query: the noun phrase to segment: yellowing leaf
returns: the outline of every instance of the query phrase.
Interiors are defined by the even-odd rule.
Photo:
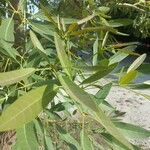
[[[125,85],[129,84],[132,80],[134,80],[137,75],[138,71],[134,70],[135,71],[131,71],[123,76],[120,80],[119,83],[121,85]]]
[[[42,111],[44,107],[46,107],[49,102],[53,100],[53,99],[56,94],[56,86],[55,87],[53,83],[52,85],[48,86],[42,86],[35,89],[29,92],[18,98],[18,100],[17,100],[7,108],[4,111],[0,117],[0,131],[3,131],[16,129],[31,121]]]
[[[26,68],[24,69],[23,69],[12,71],[1,73],[0,74],[0,86],[3,86],[13,84],[18,82],[28,77],[35,72],[35,69],[33,68]]]
[[[132,65],[128,68],[127,73],[129,73],[131,71],[133,71],[137,69],[144,61],[146,57],[146,54],[144,54],[140,56],[131,64]]]
[[[95,116],[93,118],[99,122],[99,123],[105,127],[108,132],[112,135],[120,142],[128,148],[126,149],[133,150],[133,147],[131,145],[124,137],[115,126],[111,121],[109,117],[107,117],[103,111],[98,107],[94,101],[91,96],[82,89],[80,88],[68,78],[69,77],[59,75],[59,79],[64,88],[67,93],[72,99],[85,106],[89,108],[90,109],[92,114],[89,115]]]

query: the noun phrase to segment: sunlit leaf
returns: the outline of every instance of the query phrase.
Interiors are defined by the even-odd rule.
[[[128,74],[130,71],[133,71],[137,69],[144,61],[146,57],[146,54],[142,54],[144,55],[139,56],[130,66],[127,71]]]
[[[16,129],[31,121],[36,117],[37,117],[42,110],[46,107],[49,102],[53,100],[53,99],[56,94],[56,86],[53,84],[52,84],[48,86],[42,86],[35,89],[27,93],[20,97],[12,104],[5,110],[3,111],[1,116],[0,117],[0,131],[4,131],[9,130]]]
[[[123,53],[119,51],[120,52],[118,52],[114,55],[111,57],[110,56],[109,62],[110,60],[109,65],[120,62],[128,56],[130,54],[124,53]]]
[[[0,27],[0,31],[1,35],[0,33],[0,38],[8,42],[14,42],[14,22],[12,18],[6,18],[8,19],[4,19],[3,18],[2,23]]]
[[[149,85],[150,85],[150,80],[146,80],[148,81],[144,81],[143,83]]]
[[[82,19],[77,22],[79,26],[80,25],[84,23],[87,22],[92,19],[97,15],[93,13],[93,14],[86,17]]]
[[[98,8],[98,10],[105,14],[107,14],[110,10],[110,8],[108,7],[102,6]]]
[[[105,127],[107,131],[111,134],[119,141],[129,149],[133,150],[132,146],[129,143],[119,131],[120,130],[117,130],[115,126],[111,121],[105,114],[96,104],[92,98],[91,96],[78,86],[69,79],[68,77],[59,75],[59,79],[65,90],[70,97],[74,100],[83,105],[87,107],[91,110],[92,114],[90,115],[94,116],[93,118],[99,122],[99,123]]]
[[[46,54],[46,53],[43,47],[38,39],[36,35],[33,31],[30,30],[30,34],[31,40],[34,46],[35,47],[39,49],[42,53]]]
[[[130,139],[135,138],[139,138],[137,139],[142,138],[150,137],[150,131],[138,126],[132,124],[121,122],[114,122],[115,125],[124,135],[125,136]]]
[[[35,69],[33,68],[27,68],[23,69],[12,71],[1,73],[0,74],[0,85],[3,86],[13,84],[25,79],[35,72]]]
[[[138,73],[138,71],[134,70],[135,71],[131,71],[129,72],[123,76],[121,78],[119,82],[120,85],[126,85],[130,83],[130,82],[134,80]]]

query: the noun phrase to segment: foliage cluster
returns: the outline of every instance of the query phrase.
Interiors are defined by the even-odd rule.
[[[129,35],[118,31],[119,27],[124,27],[132,24],[132,20],[128,18],[111,18],[110,13],[111,7],[105,5],[101,6],[98,1],[89,0],[83,1],[73,1],[75,4],[73,8],[67,7],[72,1],[54,1],[53,4],[47,1],[31,1],[28,3],[24,0],[10,1],[1,2],[1,7],[0,44],[0,102],[1,106],[0,127],[0,131],[3,132],[11,130],[15,130],[17,139],[12,148],[13,150],[22,149],[26,150],[30,149],[35,150],[41,148],[50,150],[55,149],[74,149],[81,150],[102,149],[127,150],[139,149],[138,147],[129,142],[131,138],[145,138],[150,136],[150,131],[132,124],[122,122],[118,117],[123,114],[117,111],[109,102],[106,98],[113,84],[114,85],[132,89],[142,87],[149,87],[149,80],[136,85],[133,80],[144,73],[149,74],[146,68],[149,67],[149,64],[142,64],[146,57],[146,54],[140,55],[134,52],[137,42],[125,43],[117,43],[113,35],[117,35],[126,37]],[[123,59],[130,55],[138,58],[130,65],[121,69],[122,70],[113,71]],[[102,84],[100,79],[105,79],[111,75],[115,76],[115,80],[108,83]],[[96,88],[98,92],[95,94],[88,92],[88,88]],[[142,95],[150,100],[150,95]],[[32,5],[35,7],[34,11],[30,11]]]

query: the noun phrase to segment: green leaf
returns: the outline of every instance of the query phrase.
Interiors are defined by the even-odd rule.
[[[23,69],[12,71],[1,73],[0,74],[0,86],[3,86],[13,84],[25,79],[35,72],[35,69],[33,68],[27,68]]]
[[[58,57],[62,66],[64,70],[68,76],[71,76],[71,63],[68,56],[67,55],[65,51],[64,45],[63,41],[62,41],[57,33],[54,33],[54,37],[56,48],[56,52],[57,50]]]
[[[36,35],[33,31],[30,30],[30,34],[31,40],[34,46],[35,47],[40,50],[40,51],[46,55],[47,55],[46,52],[38,39]]]
[[[133,20],[129,19],[116,19],[108,21],[109,25],[112,27],[118,27],[127,26],[133,23]]]
[[[76,31],[71,33],[70,35],[75,36],[81,35],[86,33],[93,32],[107,31],[109,31],[116,34],[120,33],[116,31],[118,30],[112,28],[108,26],[103,26],[99,27],[91,27],[83,28],[82,30]]]
[[[66,35],[67,35],[71,33],[77,29],[78,28],[78,24],[76,23],[69,25]]]
[[[130,54],[124,53],[119,51],[119,52],[116,53],[116,54],[111,57],[110,57],[109,61],[109,65],[113,65],[112,64],[120,62],[128,56]]]
[[[95,73],[83,81],[82,84],[87,84],[98,80],[104,77],[114,70],[117,65],[118,64],[115,64],[111,65],[106,68],[100,68],[100,70]]]
[[[12,18],[6,18],[8,19],[4,19],[3,18],[2,23],[0,27],[0,34],[1,32],[0,37],[0,38],[4,40],[4,41],[11,42],[13,43],[14,41],[14,22]]]
[[[33,120],[47,105],[50,101],[54,100],[53,99],[56,94],[56,85],[52,84],[48,86],[42,86],[35,89],[27,93],[20,97],[12,104],[5,110],[3,111],[1,116],[0,117],[0,131],[3,131],[16,129]]]
[[[134,70],[135,71],[131,71],[123,76],[121,78],[119,82],[119,84],[123,86],[123,85],[127,85],[128,84],[133,80],[134,80],[138,73],[138,71]]]
[[[50,135],[49,136],[45,128],[44,124],[42,124],[42,122],[39,118],[35,120],[34,121],[36,130],[37,136],[39,140],[40,146],[41,144],[44,148],[44,150],[54,150],[54,149]]]
[[[109,134],[105,133],[101,133],[101,134],[104,138],[106,141],[110,146],[113,150],[127,150],[126,147],[117,140],[112,136]],[[141,150],[141,148],[136,147],[138,146],[132,145],[133,149],[136,150]]]
[[[44,130],[44,134],[45,142],[44,148],[45,146],[45,150],[54,150],[53,143],[52,145],[52,140],[49,134],[48,136],[45,128]]]
[[[78,24],[79,25],[80,25],[89,21],[95,17],[96,15],[94,12],[93,14],[86,17],[82,19],[77,22]]]
[[[89,138],[87,134],[85,133],[84,129],[82,129],[80,134],[81,144],[83,150],[94,150],[92,143]]]
[[[96,71],[99,71],[101,68],[106,69],[108,68],[108,63],[109,63],[108,59],[105,59],[101,60],[96,66],[88,65],[84,65],[86,64],[82,65],[78,65],[74,66],[74,68],[80,70],[89,72],[93,72],[92,73]]]
[[[130,139],[135,138],[139,138],[137,139],[141,138],[145,138],[150,137],[150,131],[138,126],[132,124],[121,122],[114,122],[115,126],[123,133],[123,135]]]
[[[68,146],[69,145],[71,149],[77,150],[81,150],[81,148],[78,142],[65,130],[61,127],[59,126],[57,126],[57,129],[60,136],[62,140],[64,140],[67,144],[68,142]]]
[[[146,54],[142,54],[144,55],[139,56],[130,66],[127,71],[128,74],[130,71],[133,71],[137,69],[144,61],[146,57]]]
[[[118,139],[117,141],[115,138],[112,138],[114,137],[107,133],[101,133],[101,135],[102,135],[104,139],[113,150],[126,150],[126,147],[119,142],[118,143]]]
[[[47,53],[44,49],[42,45],[38,39],[35,33],[30,30],[30,34],[31,40],[35,48],[36,47],[38,51],[39,49],[39,53],[43,56],[43,58],[49,62],[50,62],[49,57],[48,59]]]
[[[2,49],[1,51],[4,55],[8,55],[7,56],[12,58],[16,60],[16,56],[20,56],[19,55],[18,51],[14,48],[13,49],[12,44],[3,40],[0,40],[0,44]]]
[[[95,96],[96,98],[97,104],[99,104],[104,101],[102,100],[106,100],[105,99],[109,93],[110,90],[112,86],[112,83],[108,83],[110,84],[106,84],[106,85],[101,88],[103,89],[101,89],[97,92]]]
[[[137,68],[138,72],[139,72],[143,74],[150,74],[150,69],[146,69],[149,68],[150,68],[150,64],[148,63],[143,63],[142,65],[141,63],[141,67],[140,65],[138,69]]]
[[[30,22],[32,21],[29,22],[32,27],[33,30],[36,31],[36,32],[42,34],[40,33],[52,36],[54,36],[54,30],[55,30],[53,26],[51,26],[48,24],[46,24],[38,22],[39,23],[35,22]]]
[[[39,146],[36,134],[35,127],[33,122],[31,122],[27,124],[22,126],[22,127],[17,129],[16,132],[17,139],[16,146],[18,150],[38,150],[39,148]]]
[[[105,14],[107,14],[110,10],[110,8],[108,7],[102,6],[98,8],[99,11]]]
[[[119,131],[111,121],[109,117],[107,117],[103,111],[99,108],[90,95],[83,90],[84,89],[79,88],[79,86],[72,82],[68,77],[59,75],[59,79],[66,92],[72,99],[85,106],[89,108],[91,111],[90,115],[94,116],[93,117],[93,119],[97,120],[100,124],[104,126],[109,133],[111,134],[119,141],[124,145],[128,148],[127,149],[133,150],[132,146],[130,144]]]
[[[31,17],[36,18],[38,18],[42,20],[50,21],[50,19],[48,15],[49,14],[44,11],[46,10],[42,11],[44,10],[39,10],[39,11]],[[77,23],[78,19],[70,18],[63,18],[65,24],[68,24]],[[52,19],[56,22],[54,23],[58,23],[57,20],[58,22],[57,17],[53,16],[52,17],[51,15]]]
[[[98,36],[97,38],[93,45],[93,66],[97,65],[97,60],[98,62],[97,58],[98,60]]]

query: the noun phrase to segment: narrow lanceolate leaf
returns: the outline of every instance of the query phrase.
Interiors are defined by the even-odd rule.
[[[99,90],[96,94],[96,96],[95,94],[97,104],[99,104],[103,102],[104,102],[105,99],[109,93],[110,90],[112,86],[112,83],[108,83],[110,84],[106,84],[106,85],[102,87],[103,88]]]
[[[31,122],[27,124],[22,126],[22,127],[16,130],[16,134],[17,140],[15,148],[16,146],[16,149],[20,150],[18,149],[25,150],[38,150],[39,148],[39,146],[35,130],[34,124],[35,123]]]
[[[23,69],[12,71],[1,73],[0,74],[0,86],[3,86],[13,84],[25,79],[26,78],[28,77],[35,72],[35,69],[33,68],[27,68]]]
[[[103,133],[101,134],[110,147],[114,150],[127,150],[125,146],[122,144],[118,142],[120,141],[117,140],[111,135],[107,133]],[[142,149],[134,145],[132,145],[134,150],[140,150]]]
[[[109,61],[109,65],[113,65],[112,64],[120,62],[128,56],[130,54],[124,53],[123,53],[119,51],[120,52],[118,52],[114,55],[111,57],[110,57]]]
[[[63,41],[62,41],[57,33],[54,33],[54,37],[56,48],[56,52],[57,50],[58,57],[63,68],[67,75],[71,76],[71,64],[69,59],[65,51],[64,45]]]
[[[131,71],[123,76],[120,80],[119,83],[121,85],[126,85],[130,83],[130,82],[134,80],[137,75],[138,71],[134,70],[135,71]]]
[[[35,47],[41,51],[42,53],[46,54],[46,52],[43,47],[39,40],[38,39],[36,35],[33,31],[30,30],[30,34],[31,40],[34,46]]]
[[[79,26],[80,25],[84,23],[87,22],[95,17],[96,15],[94,12],[93,14],[86,17],[82,19],[77,22]]]
[[[42,124],[42,122],[39,118],[35,120],[34,121],[35,127],[37,136],[39,143],[43,148],[44,146],[44,150],[54,150],[54,149],[51,138],[48,132],[47,132],[44,124]]]
[[[56,94],[56,85],[52,84],[53,85],[45,86],[47,85],[39,87],[27,93],[20,97],[4,111],[0,117],[0,131],[12,130],[18,128],[31,121],[36,117],[37,117],[44,107],[46,107],[49,102],[53,100],[53,99]]]
[[[128,74],[128,72],[136,70],[144,61],[146,57],[146,54],[144,54],[140,56],[131,64],[132,65],[128,68],[127,72]]]
[[[14,42],[14,25],[13,16],[10,18],[4,19],[3,18],[2,23],[0,27],[0,31],[1,35],[0,33],[0,39],[4,39],[2,40],[9,42]]]
[[[98,53],[98,46],[99,48],[98,43],[98,36],[97,38],[93,45],[93,66],[97,65]]]
[[[114,65],[111,65],[106,68],[107,67],[103,68],[100,68],[99,71],[98,71],[94,74],[89,77],[82,82],[82,84],[87,84],[98,80],[102,78],[107,75],[114,70],[117,65],[116,64],[112,64]]]
[[[130,139],[135,138],[139,138],[137,139],[141,138],[145,138],[150,137],[150,131],[138,126],[132,124],[121,122],[114,122],[115,126],[128,138]]]
[[[69,79],[68,77],[59,75],[59,79],[65,90],[70,97],[79,103],[89,108],[90,109],[92,114],[90,115],[94,116],[93,118],[99,122],[99,123],[105,127],[108,132],[112,135],[120,142],[127,147],[127,149],[131,150],[133,149],[131,145],[124,137],[115,126],[111,121],[109,117],[107,117],[103,111],[98,107],[94,101],[91,96],[78,86]]]
[[[60,138],[65,141],[68,145],[69,147],[70,145],[71,149],[77,150],[81,150],[81,148],[79,144],[76,140],[77,139],[75,139],[65,130],[61,127],[59,126],[57,126],[57,128]]]
[[[146,80],[148,81],[144,81],[143,83],[149,85],[150,85],[150,80]]]
[[[81,141],[81,145],[83,150],[94,150],[92,143],[89,138],[87,134],[84,130],[85,129],[82,129],[80,135]]]

